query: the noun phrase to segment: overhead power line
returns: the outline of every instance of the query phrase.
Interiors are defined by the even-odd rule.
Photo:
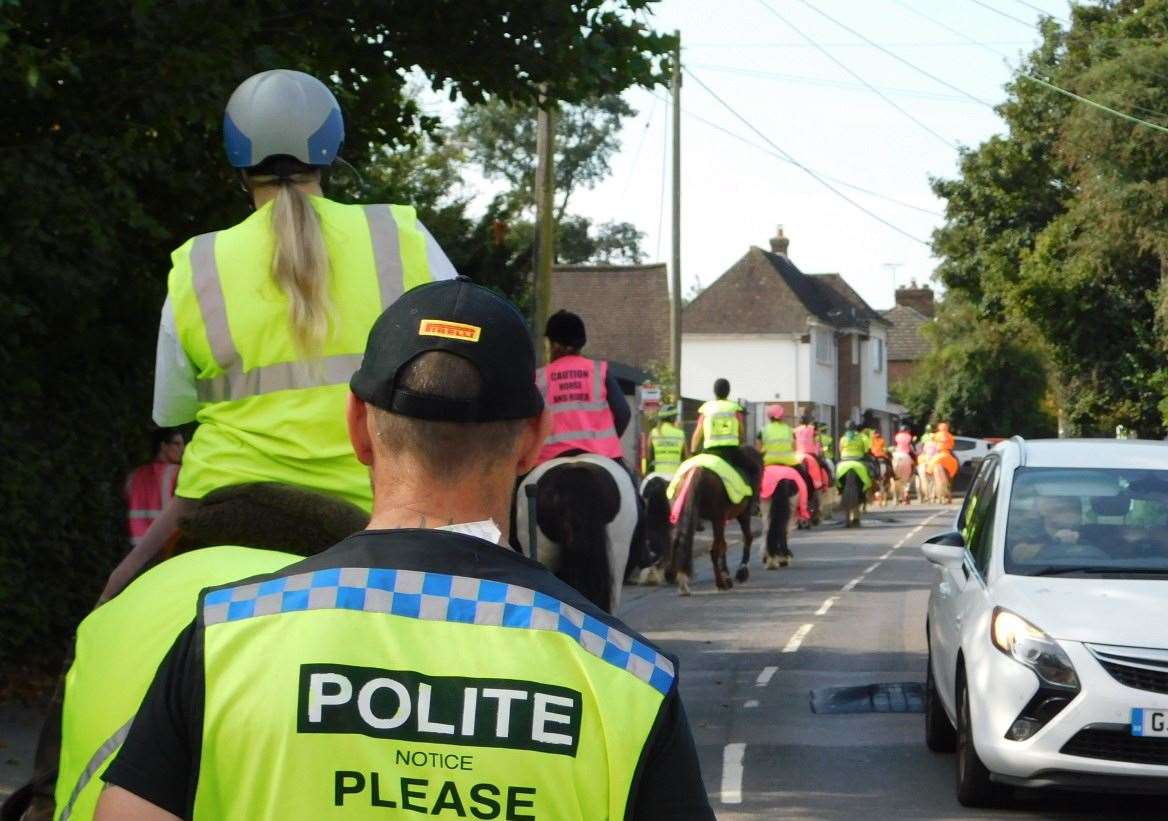
[[[1034,28],[1033,22],[1025,20],[996,8],[980,0],[971,0],[969,1],[1007,19],[1017,22],[1029,28]]]
[[[1040,7],[1028,2],[1025,0],[1015,0],[1017,3],[1033,10],[1044,16],[1050,17],[1061,22],[1066,22],[1065,18],[1045,10]]]
[[[859,82],[870,91],[875,94],[904,117],[948,147],[954,149],[958,147],[956,143],[935,130],[870,83],[864,77],[837,58],[829,51],[821,46],[812,38],[792,23],[765,0],[758,0],[759,4],[830,60]]]
[[[1130,122],[1150,128],[1168,134],[1168,127],[1137,117],[1071,91],[1022,70],[1018,69],[1017,76],[1084,104]],[[901,0],[891,0],[896,4],[925,19],[937,26],[957,35],[970,39],[965,33],[938,20]],[[992,48],[984,46],[1008,61],[1008,56]],[[978,5],[994,10],[979,0],[970,0]]]
[[[747,138],[683,107],[681,112],[686,116],[765,154],[787,164],[793,164],[791,159],[769,148],[752,141]],[[838,185],[888,202],[893,204],[925,214],[938,217],[945,216],[942,212],[922,207],[820,172],[816,172],[823,178]],[[653,92],[649,92],[658,100],[669,104],[668,99]]]
[[[765,71],[734,66],[698,63],[690,63],[692,68],[710,71],[729,73],[753,78],[782,80],[819,86],[855,90],[867,90],[864,86],[846,81],[792,74]],[[965,104],[971,104],[967,98],[941,92],[934,92],[915,89],[885,86],[876,86],[885,92],[918,99],[945,102],[959,102]]]
[[[954,91],[980,104],[992,109],[992,104],[977,97],[916,65],[892,51],[874,42],[864,35],[823,11],[807,0],[797,0],[816,13],[858,38],[877,48],[884,53],[913,70]]]
[[[774,149],[838,197],[892,230],[917,243],[929,247],[929,243],[901,228],[845,194],[817,173],[798,161],[788,152],[779,146],[768,136],[748,121],[689,69],[683,68],[686,74],[709,94],[732,115]]]
[[[770,41],[762,42],[687,43],[684,47],[686,51],[705,48],[762,49],[772,49],[807,48],[806,43]],[[930,48],[972,45],[968,42],[942,41],[932,41],[930,42],[902,42],[881,44],[887,48]],[[850,42],[826,42],[819,45],[831,48],[871,48],[871,43]],[[986,45],[1021,46],[1028,45],[1028,41],[987,41]]]

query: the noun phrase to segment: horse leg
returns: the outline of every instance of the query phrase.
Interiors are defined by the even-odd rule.
[[[727,550],[727,544],[725,536],[725,522],[716,516],[712,521],[713,535],[713,543],[711,547],[711,557],[716,587],[720,590],[730,589],[733,585],[729,575],[725,570],[725,554]]]
[[[737,520],[741,528],[743,536],[743,550],[741,560],[735,575],[736,580],[740,583],[746,582],[749,577],[749,566],[753,537],[749,507],[743,513],[739,515]]]

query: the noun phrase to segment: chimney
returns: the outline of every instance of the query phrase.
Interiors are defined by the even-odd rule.
[[[918,286],[914,279],[910,286],[898,288],[895,294],[895,304],[913,308],[924,316],[931,319],[935,317],[935,310],[934,291],[928,286]]]
[[[770,245],[774,253],[779,254],[785,257],[788,256],[789,240],[784,234],[782,225],[778,225],[776,236],[770,240]]]

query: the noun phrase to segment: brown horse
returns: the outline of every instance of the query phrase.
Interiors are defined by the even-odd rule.
[[[749,578],[749,561],[753,537],[750,516],[751,498],[747,497],[738,503],[731,502],[722,480],[716,473],[702,468],[695,468],[689,482],[689,490],[667,554],[663,559],[667,580],[676,577],[680,595],[690,595],[689,582],[693,574],[693,542],[695,529],[699,519],[709,521],[713,531],[711,554],[715,584],[718,590],[728,590],[733,586],[726,558],[728,547],[725,532],[726,522],[737,519],[743,535],[743,553],[734,577],[741,583]],[[755,452],[744,448],[751,458],[761,460]]]

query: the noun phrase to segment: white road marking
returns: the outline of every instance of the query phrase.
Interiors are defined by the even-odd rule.
[[[748,700],[744,703],[744,707],[748,709],[753,708],[757,708],[759,705],[759,701],[754,699],[750,699],[752,700]]]
[[[827,613],[838,599],[838,596],[832,596],[825,600],[818,610],[816,611],[814,615],[819,616],[827,615]]]
[[[880,565],[880,562],[876,562],[864,570],[861,575],[866,575],[871,573],[877,569]]]
[[[756,687],[765,687],[777,671],[779,669],[775,666],[767,666],[761,671],[756,680]]]
[[[721,802],[727,804],[742,804],[742,792],[743,764],[746,745],[742,743],[729,743],[724,746],[721,792]]]
[[[782,651],[784,653],[793,653],[797,651],[808,634],[814,626],[814,623],[809,623],[801,626],[792,636]]]
[[[841,588],[841,592],[849,592],[853,589],[862,581],[862,577],[858,577],[853,579],[848,582]]]

